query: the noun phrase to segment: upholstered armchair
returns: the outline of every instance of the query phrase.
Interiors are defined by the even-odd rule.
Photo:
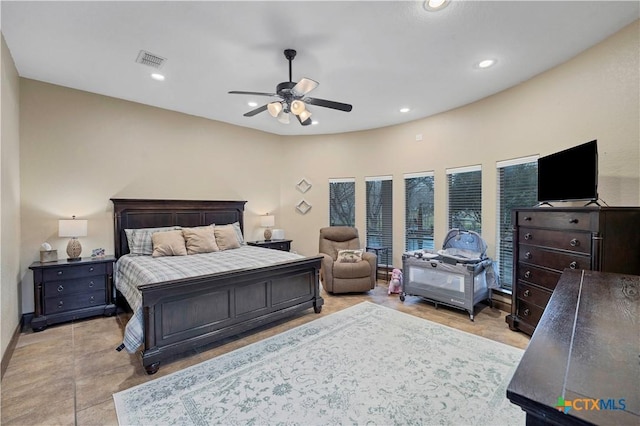
[[[321,268],[321,281],[326,292],[333,293],[364,292],[375,288],[376,278],[377,258],[375,254],[364,251],[361,247],[357,228],[342,226],[333,226],[320,229],[319,244],[319,251],[323,258]],[[361,250],[363,258],[359,259],[348,252],[343,252],[339,255],[341,250]]]

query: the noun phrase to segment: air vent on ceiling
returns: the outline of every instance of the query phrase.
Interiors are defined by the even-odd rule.
[[[135,62],[145,65],[160,69],[163,65],[166,60],[167,59],[143,50],[141,50]]]

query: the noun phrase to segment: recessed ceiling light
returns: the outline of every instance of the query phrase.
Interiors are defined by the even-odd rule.
[[[426,0],[424,3],[424,8],[428,11],[438,11],[444,9],[450,2],[450,0]]]
[[[477,65],[477,67],[482,69],[491,67],[492,66],[497,62],[495,59],[487,59],[480,61]]]
[[[402,113],[406,113],[410,111],[410,108],[406,107],[404,107],[400,109],[401,114]]]
[[[163,81],[165,80],[165,76],[161,74],[156,73],[152,73],[154,74],[151,74],[151,78],[158,81]]]
[[[311,124],[313,125],[317,125],[319,122],[315,120],[313,120]]]
[[[256,107],[257,106],[257,102],[251,101],[249,103],[248,101],[248,106],[252,107]]]

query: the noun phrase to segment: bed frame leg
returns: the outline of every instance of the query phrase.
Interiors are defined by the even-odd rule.
[[[156,362],[144,367],[145,369],[147,374],[149,375],[153,375],[154,374],[159,370],[160,362]]]

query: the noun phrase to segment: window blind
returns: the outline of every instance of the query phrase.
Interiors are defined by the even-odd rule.
[[[392,176],[365,177],[366,187],[366,246],[379,246],[388,247],[389,259],[393,259],[392,246],[393,239],[392,230],[392,182]],[[379,264],[381,259],[378,259]]]
[[[534,206],[537,202],[537,156],[496,163],[497,165],[497,212],[496,257],[502,288],[511,289],[513,282],[513,242],[511,214],[513,208]]]
[[[467,230],[471,230],[481,234],[481,166],[472,166],[468,167],[446,170],[448,185],[448,221],[449,229],[457,228]]]
[[[340,179],[329,179],[329,226],[355,226],[355,178],[342,178]]]
[[[405,250],[434,249],[434,172],[425,172],[423,173],[413,173],[404,175],[405,185]]]

